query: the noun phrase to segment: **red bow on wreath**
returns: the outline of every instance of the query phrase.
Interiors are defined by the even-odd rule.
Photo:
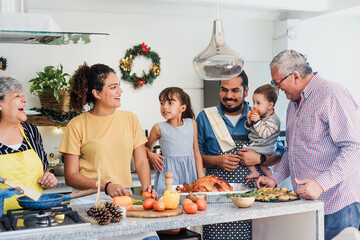
[[[142,48],[139,52],[139,54],[146,53],[150,50],[149,49],[145,43],[143,41],[142,46]]]
[[[145,80],[141,80],[141,79],[137,77],[137,80],[140,88],[143,84],[145,84]],[[134,86],[135,90],[137,87],[138,86]]]

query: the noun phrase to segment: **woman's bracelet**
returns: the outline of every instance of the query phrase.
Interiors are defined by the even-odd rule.
[[[107,182],[105,185],[104,191],[106,195],[109,195],[107,191],[108,185],[112,182]]]

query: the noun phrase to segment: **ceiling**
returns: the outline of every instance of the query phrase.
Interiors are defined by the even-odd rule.
[[[218,0],[220,18],[228,16],[234,16],[250,18],[259,18],[271,20],[279,20],[293,18],[297,18],[304,19],[327,15],[332,16],[360,16],[360,0]],[[29,0],[29,9],[40,10],[50,9],[54,10],[85,11],[93,11],[116,12],[130,13],[173,15],[184,15],[209,16],[214,17],[216,9],[216,0],[105,0],[101,1],[95,0],[79,0],[75,1],[69,0]]]

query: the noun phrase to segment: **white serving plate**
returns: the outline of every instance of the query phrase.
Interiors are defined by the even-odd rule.
[[[228,202],[232,202],[231,198],[221,197],[221,195],[225,194],[242,193],[246,193],[251,191],[251,189],[243,184],[241,183],[228,183],[233,187],[233,191],[215,192],[193,192],[193,194],[206,194],[207,196],[207,200],[205,200],[209,203],[215,203]],[[180,193],[181,199],[181,201],[186,198],[186,195],[190,194],[188,193]],[[171,189],[176,190],[176,187],[181,186],[179,187],[183,187],[183,185],[173,185]]]

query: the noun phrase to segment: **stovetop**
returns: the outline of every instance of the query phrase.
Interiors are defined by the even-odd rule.
[[[59,226],[70,225],[75,225],[87,222],[80,217],[76,211],[64,204],[59,206],[41,210],[30,210],[18,209],[8,210],[7,213],[2,216],[0,220],[0,232],[11,231],[23,230],[27,229],[48,228]]]

